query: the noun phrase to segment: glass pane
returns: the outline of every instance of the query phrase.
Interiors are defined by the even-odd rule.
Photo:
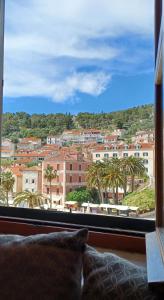
[[[153,0],[136,1],[120,0],[106,0],[76,1],[72,0],[22,1],[6,1],[5,44],[5,83],[4,90],[2,157],[1,205],[68,211],[86,213],[127,216],[141,218],[154,218],[154,98],[153,81],[154,77],[153,14]]]

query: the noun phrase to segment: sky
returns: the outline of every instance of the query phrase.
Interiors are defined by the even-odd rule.
[[[4,87],[4,103],[3,108],[4,112],[9,112],[25,111],[29,113],[46,113],[69,112],[73,114],[80,112],[106,112],[115,111],[144,104],[153,103],[154,99],[153,82],[154,77],[153,20],[153,0],[44,0],[6,0],[5,29]]]

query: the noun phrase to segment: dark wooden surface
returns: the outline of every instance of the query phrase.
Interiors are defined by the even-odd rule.
[[[145,245],[145,238],[143,237],[129,236],[122,234],[117,234],[98,232],[94,232],[90,230],[89,232],[89,236],[88,243],[92,246],[110,249],[114,249],[132,252],[136,252],[145,254],[146,250]],[[2,220],[0,220],[0,233],[9,234],[13,234],[28,235],[42,233],[57,232],[65,230],[76,230],[75,229],[70,229],[69,226],[64,228],[63,227],[55,226],[40,226],[33,224],[29,224],[17,222],[13,222]]]

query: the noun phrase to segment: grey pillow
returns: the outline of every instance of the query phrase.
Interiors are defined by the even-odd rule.
[[[82,259],[86,241],[87,239],[87,229],[71,232],[66,232],[32,235],[27,237],[15,235],[0,235],[0,299],[3,300],[60,300],[78,300],[81,296],[81,281]]]
[[[84,283],[82,296],[82,300],[106,300],[110,299],[115,300],[152,300],[157,299],[155,295],[149,290],[147,282],[147,278],[146,269],[135,265],[126,260],[119,257],[113,254],[109,253],[98,253],[95,249],[88,246],[85,252],[84,257],[83,269],[84,277]]]

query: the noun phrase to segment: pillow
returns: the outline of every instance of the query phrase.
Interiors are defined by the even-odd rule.
[[[152,300],[156,299],[155,295],[148,289],[146,269],[142,267],[139,267],[113,254],[109,253],[98,253],[95,249],[88,246],[84,255],[83,271],[84,275],[84,283],[82,296],[82,300],[105,300],[109,299],[116,300]]]
[[[0,299],[5,300],[65,300],[78,300],[81,296],[81,281],[82,261],[83,253],[85,249],[85,244],[87,237],[87,230],[83,229],[75,232],[66,232],[32,235],[27,237],[15,235],[0,235]]]

